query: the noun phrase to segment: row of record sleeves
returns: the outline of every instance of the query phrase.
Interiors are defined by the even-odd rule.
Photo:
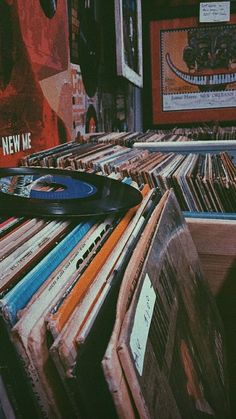
[[[120,178],[130,177],[140,186],[147,183],[152,188],[159,188],[162,194],[172,187],[183,211],[218,213],[236,213],[236,167],[232,156],[226,152],[215,154],[210,152],[198,153],[155,152],[132,147],[134,143],[175,142],[181,142],[192,141],[186,136],[151,131],[146,133],[116,133],[87,135],[81,136],[79,142],[73,141],[66,144],[28,156],[20,163],[24,166],[30,166],[55,167],[108,175],[112,173],[119,174]]]
[[[146,184],[140,187],[143,198],[140,204],[126,212],[82,220],[6,218],[0,221],[0,418],[11,419],[40,418],[116,419],[158,418],[162,419],[200,417],[230,418],[225,351],[222,326],[215,301],[209,291],[203,276],[197,253],[184,218],[173,191],[167,191],[161,197],[159,191]]]

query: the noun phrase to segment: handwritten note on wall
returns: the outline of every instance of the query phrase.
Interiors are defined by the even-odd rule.
[[[199,17],[199,21],[203,23],[210,22],[226,22],[230,20],[230,2],[228,1],[223,1],[221,2],[206,2],[200,3]]]

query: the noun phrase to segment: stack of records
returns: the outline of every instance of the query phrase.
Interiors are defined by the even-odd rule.
[[[100,134],[84,136],[84,144],[73,142],[48,150],[31,155],[24,159],[22,164],[26,166],[56,167],[107,175],[116,174],[122,179],[129,176],[140,186],[146,183],[152,188],[158,188],[163,195],[169,189],[173,188],[182,210],[194,212],[232,213],[236,211],[236,167],[231,156],[225,152],[218,154],[207,152],[203,154],[195,153],[170,153],[152,152],[145,149],[133,148],[131,144],[140,142],[147,143],[164,142],[189,141],[187,137],[182,137],[178,135],[165,135],[153,132],[146,133],[120,133]]]
[[[128,207],[93,216],[62,217],[28,218],[13,215],[9,218],[1,218],[0,227],[1,254],[0,259],[1,274],[0,361],[1,368],[0,385],[1,416],[8,418],[78,418],[82,419],[101,418],[191,418],[210,417],[227,419],[229,415],[227,379],[223,332],[216,305],[203,278],[194,245],[173,192],[168,191],[160,198],[157,189],[151,189],[146,183],[134,196]],[[135,189],[133,183],[125,186]],[[17,186],[11,181],[11,189]],[[27,198],[34,203],[35,198]]]

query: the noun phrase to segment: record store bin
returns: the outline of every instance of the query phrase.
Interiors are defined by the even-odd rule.
[[[160,136],[159,132],[137,133],[86,134],[76,141],[32,154],[22,160],[22,166],[14,169],[1,169],[1,211],[9,214],[1,217],[1,318],[1,401],[3,417],[69,417],[87,418],[134,417],[167,417],[174,412],[175,417],[200,417],[204,415],[230,418],[229,397],[233,410],[234,399],[227,385],[235,383],[233,322],[235,311],[234,299],[235,257],[235,218],[233,213],[209,213],[181,211],[178,193],[168,188],[161,193],[165,178],[157,171],[158,163],[167,171],[163,161],[175,163],[175,157],[167,153],[151,152],[137,147],[138,141]],[[66,197],[72,192],[75,185],[75,194],[72,200]],[[182,161],[184,167],[189,158],[189,153]],[[153,187],[155,179],[159,181],[159,188]],[[17,206],[13,207],[12,190]],[[26,197],[30,188],[32,195]]]

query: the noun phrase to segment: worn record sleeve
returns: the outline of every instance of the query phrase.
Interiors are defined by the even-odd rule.
[[[116,346],[117,355],[137,410],[141,418],[185,418],[190,417],[229,418],[228,390],[226,370],[226,363],[223,344],[224,339],[221,321],[215,302],[202,275],[197,253],[188,229],[172,191],[164,208],[141,272],[133,298],[123,320]]]
[[[66,221],[62,222],[53,221],[42,224],[42,228],[32,237],[22,242],[20,246],[15,247],[13,242],[13,249],[0,262],[1,271],[0,278],[0,289],[3,294],[9,291],[14,284],[22,279],[22,276],[25,276],[41,258],[47,254],[57,241],[59,241],[68,230],[70,223]]]
[[[112,172],[112,168],[111,167],[113,162],[117,159],[122,156],[125,157],[129,151],[129,149],[125,147],[117,145],[118,146],[113,146],[113,148],[110,154],[106,157],[101,157],[100,161],[99,159],[95,166],[96,170],[102,170],[103,173],[109,174]]]
[[[187,182],[191,191],[192,195],[195,205],[196,211],[203,211],[203,208],[201,204],[201,200],[199,196],[198,190],[195,184],[195,175],[198,163],[199,157],[199,156],[200,155],[196,154],[193,159],[192,165],[190,166],[188,171],[186,175],[187,177]]]
[[[20,225],[16,228],[11,233],[7,234],[2,238],[0,239],[0,243],[1,247],[0,250],[0,260],[6,257],[9,253],[13,251],[27,240],[28,240],[33,236],[44,226],[45,222],[44,220],[30,219],[32,220],[27,220]]]
[[[23,167],[24,166],[29,166],[40,165],[40,160],[44,158],[46,158],[56,153],[60,153],[64,151],[69,149],[70,150],[78,145],[78,143],[74,141],[72,141],[64,144],[60,144],[60,145],[37,152],[36,152],[24,157],[21,162]]]
[[[223,209],[219,200],[216,188],[214,186],[214,179],[215,175],[214,170],[214,156],[213,156],[210,154],[208,154],[208,169],[206,175],[206,182],[208,186],[208,188],[214,201],[215,209],[216,207],[216,212],[221,212],[224,210]]]
[[[201,164],[199,168],[199,172],[198,174],[201,185],[202,190],[203,192],[204,200],[206,201],[207,207],[207,211],[212,212],[214,212],[215,211],[214,206],[212,202],[211,195],[210,197],[209,193],[205,180],[206,171],[207,161],[207,155],[203,155],[202,157],[203,157]]]
[[[215,202],[214,195],[212,192],[212,191],[208,182],[209,173],[210,169],[211,162],[211,158],[209,153],[208,152],[205,156],[204,173],[202,180],[205,190],[209,200],[212,211],[213,212],[217,212],[218,210]]]
[[[187,176],[188,172],[189,169],[193,166],[195,157],[194,154],[188,154],[190,155],[186,156],[184,161],[180,167],[179,173],[178,176],[178,182],[181,189],[189,210],[192,211],[196,210],[195,202],[194,201],[191,190],[189,187]]]
[[[220,208],[220,212],[224,212],[224,207],[221,196],[221,191],[219,187],[219,175],[218,162],[217,160],[218,156],[216,155],[212,155],[212,187],[214,190],[215,195],[219,206]]]
[[[21,216],[21,218],[11,217],[12,218],[2,219],[1,218],[0,227],[0,238],[4,236],[10,232],[13,229],[21,223],[23,219]]]
[[[34,294],[26,306],[17,313],[17,318],[20,319],[29,312],[29,310],[36,300],[38,300],[40,295],[47,289],[52,292],[54,291],[64,295],[68,287],[71,287],[73,283],[77,280],[81,271],[92,257],[97,245],[101,241],[100,234],[106,234],[107,229],[111,228],[110,224],[112,221],[112,217],[108,217],[103,223],[94,224],[73,249],[52,272],[47,279]],[[46,304],[46,300],[42,301]]]
[[[17,320],[17,312],[25,306],[33,295],[39,288],[53,271],[76,245],[80,239],[84,236],[94,223],[94,221],[89,221],[80,223],[37,264],[21,281],[0,300],[1,310],[5,319],[9,324],[14,325]]]
[[[117,283],[121,267],[131,253],[130,247],[134,240],[138,241],[137,237],[147,215],[143,213],[148,211],[150,202],[150,194],[142,202],[141,206],[119,242],[113,250],[109,258],[82,299],[77,306],[50,349],[50,353],[64,384],[65,388],[73,404],[77,405],[77,409],[81,410],[81,404],[84,405],[84,400],[81,400],[81,393],[77,394],[77,387],[73,383],[73,369],[76,362],[78,350],[80,354],[81,346],[85,343],[80,340],[77,346],[77,341],[81,336],[81,332],[88,334],[96,318],[103,309],[103,305],[106,304],[106,299],[113,284],[109,282],[114,278]],[[87,376],[93,376],[93,386],[87,389],[89,397],[89,404],[93,404],[93,412],[100,417],[101,411],[97,411],[98,406],[100,407],[101,397],[103,400],[103,395],[97,393],[96,388],[97,377],[93,367],[88,367]],[[113,316],[113,309],[112,305],[109,311],[108,319],[104,319],[103,326],[108,333]],[[101,332],[99,348],[97,346],[92,365],[100,355],[100,348],[106,344],[103,341],[103,332]],[[80,374],[81,370],[81,363],[79,363],[79,379],[78,390],[80,387],[80,380],[82,379],[84,389],[88,380],[83,378],[84,367],[82,367],[82,375]],[[84,364],[90,366],[90,362],[86,360]],[[90,389],[94,393],[91,399]],[[96,403],[98,395],[99,401],[99,405]]]
[[[171,168],[171,164],[165,169],[167,170],[162,172],[162,178],[163,182],[166,182],[165,179],[166,176],[170,176],[174,184],[174,187],[175,193],[181,204],[181,206],[182,210],[187,208],[189,207],[187,199],[181,180],[182,180],[185,173],[184,172],[186,164],[186,158],[189,156],[181,155],[174,155],[173,164]]]
[[[75,400],[83,406],[83,417],[112,418],[116,417],[110,402],[111,396],[108,391],[107,385],[102,372],[101,361],[104,355],[111,334],[115,319],[116,305],[119,289],[122,282],[124,272],[138,242],[141,234],[146,225],[149,221],[150,216],[158,204],[160,198],[158,194],[154,194],[145,209],[118,261],[115,265],[113,270],[110,274],[105,285],[76,338],[77,348],[78,353],[75,367],[73,369],[73,374],[66,374],[72,379],[66,378],[70,383],[70,390],[73,384],[73,389]],[[93,350],[96,345],[96,352]],[[91,364],[91,368],[86,367]]]
[[[85,295],[76,307],[73,313],[52,345],[50,351],[56,364],[61,371],[62,378],[65,379],[68,370],[72,368],[75,361],[77,353],[76,338],[83,327],[86,323],[94,307],[100,299],[109,277],[116,267],[120,257],[126,247],[128,252],[128,243],[132,236],[135,232],[138,224],[142,221],[144,211],[150,201],[151,190],[148,194],[148,186],[147,189],[147,195],[143,200],[133,219],[125,231],[123,235],[112,251],[112,252],[108,259],[104,264],[91,285],[89,287]]]
[[[111,146],[102,144],[101,145],[95,144],[89,143],[91,144],[86,144],[80,145],[80,146],[77,151],[67,159],[68,164],[75,170],[82,169],[82,165],[81,160],[85,158],[87,156],[91,156],[100,149],[100,150],[109,148]],[[60,156],[55,156],[55,160],[57,167],[58,165],[58,157],[60,160]]]
[[[101,362],[105,379],[116,408],[117,415],[122,418],[124,417],[135,418],[136,416],[136,412],[131,394],[121,367],[119,359],[117,355],[116,347],[120,329],[127,307],[135,289],[137,281],[145,259],[157,224],[168,193],[166,193],[161,199],[149,219],[130,260],[123,278],[118,299],[116,306],[116,311],[114,327],[106,350],[104,354]]]
[[[80,272],[83,268],[83,264],[88,262],[92,257],[92,252],[88,252],[92,242],[92,237],[96,242],[99,234],[106,234],[107,228],[111,223],[113,217],[107,217],[106,220],[99,225],[92,227],[73,250],[52,273],[47,280],[33,296],[25,308],[18,313],[20,319],[11,330],[10,334],[11,340],[18,354],[14,358],[15,371],[20,372],[20,363],[23,364],[24,370],[20,376],[26,375],[33,399],[37,399],[37,404],[41,411],[48,417],[64,417],[67,413],[71,418],[74,417],[74,412],[61,384],[59,377],[49,358],[48,345],[50,345],[50,338],[48,341],[45,319],[50,309],[57,299],[64,293],[76,274],[78,278]],[[12,370],[12,365],[10,364],[7,371]]]
[[[229,194],[231,206],[231,212],[235,212],[236,204],[236,187],[235,183],[236,175],[236,166],[232,165],[232,161],[227,153],[222,153],[221,158],[226,174],[227,172],[227,177],[228,181],[226,184],[226,192],[229,188],[230,192]]]
[[[34,394],[37,399],[41,409],[48,417],[61,417],[70,411],[70,404],[64,392],[59,378],[49,358],[47,337],[46,333],[45,318],[48,312],[54,303],[55,299],[59,298],[69,284],[75,272],[79,275],[79,269],[77,269],[77,262],[81,259],[88,248],[89,243],[86,250],[86,242],[82,239],[76,247],[54,271],[33,297],[29,303],[20,314],[20,319],[11,330],[11,339],[17,349],[19,357],[22,361]],[[91,233],[94,236],[93,226]],[[87,234],[87,242],[89,238]]]
[[[222,155],[218,156],[219,179],[219,184],[221,192],[222,202],[224,206],[225,212],[232,212],[233,210],[232,201],[230,195],[229,191],[230,192],[228,187],[229,185],[226,179],[227,179],[227,173],[224,166],[224,160],[222,159]]]
[[[124,147],[118,145],[114,146],[110,145],[103,145],[102,149],[101,150],[101,145],[97,145],[97,150],[90,156],[81,160],[82,166],[84,169],[93,168],[97,170],[101,170],[101,164],[106,161],[113,160],[114,156],[127,153],[128,149]]]
[[[50,415],[52,412],[60,417],[60,411],[65,412],[72,418],[74,413],[70,409],[70,405],[63,390],[57,374],[53,375],[52,366],[48,358],[46,331],[44,324],[44,318],[49,309],[48,304],[54,304],[55,298],[59,292],[63,293],[63,289],[70,280],[70,273],[77,269],[77,263],[82,269],[81,260],[86,258],[83,238],[85,232],[81,225],[71,231],[73,236],[69,235],[70,240],[65,242],[67,246],[67,253],[70,248],[71,244],[76,244],[76,238],[82,235],[80,242],[77,246],[77,249],[73,249],[71,258],[69,261],[64,252],[60,267],[53,268],[53,257],[49,257],[47,261],[50,265],[49,270],[45,260],[43,265],[30,276],[26,277],[23,285],[23,289],[20,287],[17,292],[14,287],[9,303],[11,306],[11,299],[15,300],[19,297],[20,306],[18,305],[17,315],[19,314],[20,319],[10,332],[6,326],[6,322],[1,322],[1,332],[4,339],[4,346],[2,349],[2,359],[7,378],[10,382],[10,386],[14,387],[13,395],[17,402],[23,412],[23,417],[42,417],[43,412]],[[26,308],[22,310],[31,294],[32,297]],[[60,253],[57,252],[57,262],[60,263]],[[53,271],[47,280],[51,268]],[[17,390],[20,385],[22,392]],[[30,402],[26,403],[29,398]]]
[[[234,163],[233,162],[233,158],[226,152],[220,154],[221,158],[221,159],[224,163],[227,168],[227,171],[231,180],[234,181],[236,176],[236,167]]]
[[[204,164],[205,156],[201,154],[200,153],[199,157],[197,169],[195,175],[195,184],[199,192],[199,196],[201,197],[202,207],[203,207],[203,211],[210,211],[210,207],[207,196],[206,196],[203,184],[202,183],[202,173]]]
[[[54,148],[48,151],[46,150],[35,160],[37,161],[31,161],[33,162],[27,165],[30,166],[37,166],[38,163],[41,167],[46,167],[50,168],[54,167],[57,168],[61,167],[63,168],[66,161],[66,157],[68,157],[72,155],[78,151],[81,147],[81,145],[75,142],[71,142],[71,143],[66,144],[66,146],[60,149],[61,148]]]
[[[78,283],[76,283],[72,291],[65,300],[60,307],[58,311],[54,314],[52,314],[49,320],[48,325],[52,334],[55,338],[62,329],[66,323],[73,312],[77,305],[83,297],[93,282],[103,265],[107,260],[113,250],[115,245],[117,244],[125,230],[134,216],[137,210],[138,206],[129,209],[119,223],[115,228],[111,234],[108,240],[94,258],[91,263],[83,274],[82,274]]]

